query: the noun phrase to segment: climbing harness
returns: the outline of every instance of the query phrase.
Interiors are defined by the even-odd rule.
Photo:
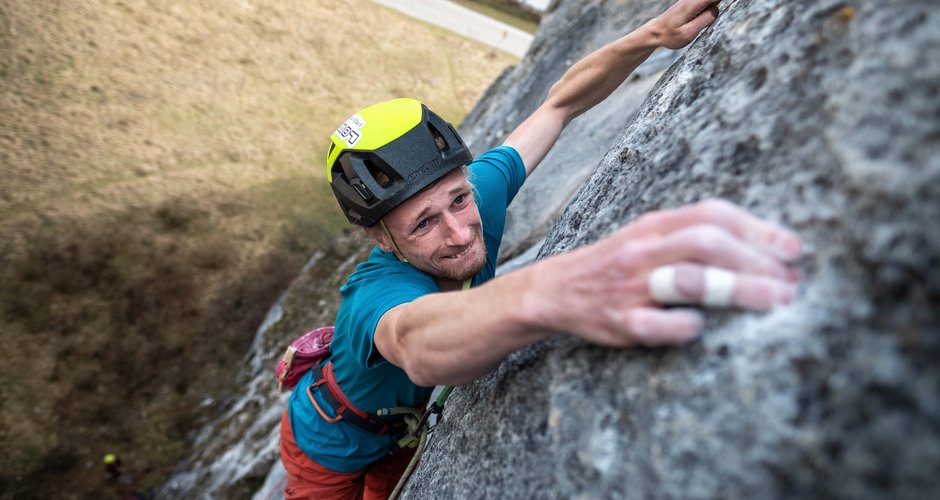
[[[454,387],[444,386],[438,396],[430,405],[423,414],[416,408],[406,407],[397,407],[378,409],[374,415],[357,408],[345,395],[338,386],[332,368],[332,363],[328,362],[320,369],[315,371],[313,382],[307,388],[308,397],[320,416],[332,424],[342,420],[368,432],[378,435],[385,435],[391,433],[403,434],[394,444],[389,454],[404,448],[417,448],[390,497],[391,500],[396,498],[409,478],[426,446],[429,434],[440,421],[445,403]],[[313,392],[317,388],[324,388],[320,392],[325,403],[332,409],[335,416],[331,417],[322,409]],[[430,427],[430,418],[433,414],[436,418],[435,425]]]
[[[403,407],[381,409],[374,415],[361,410],[352,403],[337,384],[332,362],[328,362],[319,369],[315,370],[312,383],[307,387],[307,394],[314,407],[323,419],[328,422],[333,423],[344,420],[350,424],[371,433],[378,435],[405,432],[408,428],[405,416],[418,413],[418,409]],[[331,409],[335,416],[329,416],[320,405],[314,395],[314,389],[318,391],[326,405]]]
[[[445,403],[454,387],[444,385],[438,396],[423,413],[418,408],[406,407],[382,408],[371,414],[360,409],[351,402],[337,383],[332,362],[328,361],[321,366],[313,369],[313,380],[306,390],[310,401],[320,416],[328,422],[333,423],[343,420],[352,425],[376,435],[400,434],[389,453],[393,453],[403,448],[417,448],[389,499],[397,498],[414,469],[427,443],[429,435],[440,422]],[[310,368],[328,358],[330,353],[329,347],[333,337],[333,327],[322,327],[307,333],[294,341],[279,361],[275,371],[281,391],[292,388]],[[334,416],[330,416],[323,408],[314,395],[314,391],[318,392]],[[465,291],[471,287],[472,279],[466,279],[461,287]],[[429,424],[432,416],[436,417],[434,425]]]

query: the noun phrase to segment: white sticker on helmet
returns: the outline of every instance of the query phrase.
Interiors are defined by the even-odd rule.
[[[346,142],[347,147],[353,147],[360,139],[362,135],[361,129],[365,124],[365,120],[360,115],[356,114],[347,119],[336,131],[336,135]]]

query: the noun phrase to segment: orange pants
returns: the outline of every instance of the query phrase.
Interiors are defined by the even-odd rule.
[[[297,445],[292,434],[288,412],[284,412],[280,428],[280,447],[281,459],[289,477],[284,492],[285,500],[300,499],[321,499],[338,500],[353,499],[360,500],[387,499],[396,486],[416,449],[404,449],[383,458],[360,471],[346,473],[333,471],[319,464],[307,456]]]

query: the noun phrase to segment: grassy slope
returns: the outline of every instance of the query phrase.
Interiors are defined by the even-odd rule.
[[[365,2],[356,2],[354,19],[346,3],[305,0],[149,2],[138,0],[55,3],[7,0],[0,4],[0,307],[0,493],[4,497],[87,497],[92,491],[108,491],[99,459],[108,450],[121,454],[142,489],[159,483],[186,450],[186,435],[201,416],[200,402],[232,377],[262,315],[314,248],[327,242],[344,224],[323,181],[322,165],[328,133],[356,107],[399,95],[418,96],[451,121],[459,122],[488,83],[513,59]]]

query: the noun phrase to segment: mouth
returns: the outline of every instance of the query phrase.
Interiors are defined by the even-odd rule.
[[[445,257],[445,259],[450,259],[454,260],[459,259],[467,255],[474,245],[474,241],[471,241],[466,247],[466,248],[459,252],[450,256]]]

